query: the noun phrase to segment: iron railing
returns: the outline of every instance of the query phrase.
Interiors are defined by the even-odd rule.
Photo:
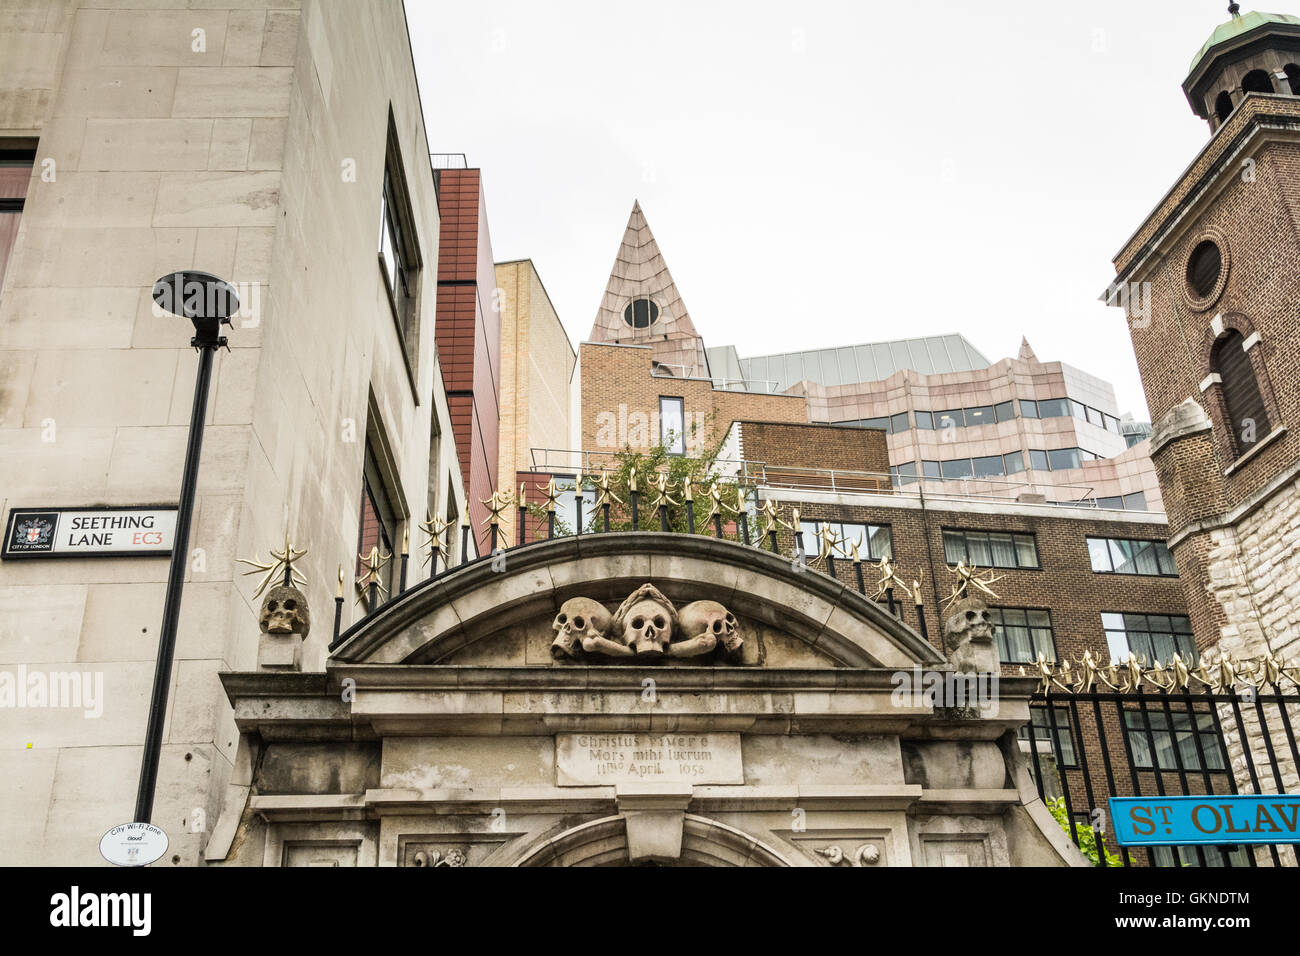
[[[831,525],[819,520],[816,555],[805,551],[799,510],[791,507],[785,515],[775,501],[758,502],[757,486],[741,478],[700,486],[656,487],[648,476],[641,476],[638,489],[620,488],[616,519],[609,488],[559,490],[551,472],[543,498],[529,502],[510,491],[496,493],[486,503],[490,509],[488,554],[470,559],[474,535],[466,513],[457,525],[432,519],[419,524],[427,540],[416,549],[434,573],[421,586],[467,564],[493,560],[495,555],[571,534],[618,533],[624,524],[630,530],[707,535],[782,555],[839,581],[837,566],[851,569],[855,589],[907,624],[906,601],[896,597],[895,586],[915,600],[915,626],[928,640],[929,630],[919,592],[914,596],[888,560],[874,561],[831,533]],[[404,536],[393,595],[385,593],[382,570],[391,556],[373,549],[356,584],[367,613],[343,632],[344,577],[341,567],[330,652],[341,644],[390,598],[406,592],[410,559],[409,536]],[[501,520],[509,511],[515,514],[516,535],[512,541],[501,528]],[[781,551],[778,531],[793,532],[794,548],[787,556]],[[449,560],[455,535],[459,534],[459,561],[453,565]],[[878,572],[868,584],[865,565]]]
[[[1037,714],[1027,727],[1033,775],[1041,798],[1063,801],[1070,838],[1083,850],[1091,843],[1099,866],[1231,866],[1282,865],[1284,859],[1300,864],[1300,847],[1280,851],[1277,844],[1172,845],[1131,850],[1108,840],[1108,797],[1149,797],[1285,793],[1285,779],[1300,770],[1300,759],[1290,709],[1300,705],[1296,668],[1282,666],[1270,657],[1257,661],[1235,661],[1222,653],[1215,664],[1188,669],[1176,654],[1170,667],[1141,667],[1136,661],[1097,670],[1088,656],[1080,673],[1039,663],[1043,683],[1030,702]]]

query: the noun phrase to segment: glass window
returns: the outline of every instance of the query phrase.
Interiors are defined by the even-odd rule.
[[[1040,567],[1036,546],[1036,540],[1033,535],[1025,534],[1014,534],[1017,565],[1022,568],[1036,568]]]
[[[1070,412],[1072,416],[1081,420],[1087,420],[1087,415],[1086,406],[1082,403],[1070,398],[1069,402],[1070,408]]]
[[[1123,506],[1125,510],[1145,511],[1146,507],[1145,496],[1144,492],[1136,492],[1123,496]]]
[[[416,302],[421,262],[416,236],[410,225],[414,220],[410,200],[402,174],[402,165],[394,123],[390,112],[388,126],[387,149],[380,201],[380,225],[378,241],[378,257],[410,375],[415,381],[419,326]]]
[[[889,419],[886,417],[875,417],[877,418],[862,419],[854,423],[859,427],[866,428],[880,429],[888,431],[889,427]]]
[[[984,567],[993,567],[1013,569],[1035,569],[1040,567],[1034,537],[1030,534],[1007,532],[991,532],[955,529],[943,529],[943,539],[946,563],[953,564],[962,561]]]
[[[1082,467],[1078,448],[1065,448],[1063,449],[1050,449],[1047,453],[1050,471],[1075,469]]]
[[[893,482],[896,487],[913,483],[917,481],[917,466],[915,462],[906,462],[896,466],[891,466],[891,476],[894,480]]]
[[[0,286],[2,286],[8,260],[12,252],[25,203],[25,198],[35,162],[35,149],[0,149]]]
[[[1038,417],[1042,418],[1070,416],[1071,412],[1069,399],[1038,400]]]
[[[1150,707],[1145,711],[1134,709],[1125,709],[1125,723],[1135,765],[1140,769],[1152,769],[1152,743],[1155,748],[1155,757],[1160,769],[1176,771],[1180,764],[1187,770],[1225,771],[1226,767],[1225,754],[1211,714],[1207,711],[1197,711],[1194,715],[1174,710],[1170,715]],[[1179,754],[1173,753],[1176,745]]]
[[[969,408],[964,409],[966,427],[971,427],[979,425],[994,424],[996,420],[993,407],[988,405]]]
[[[906,411],[890,416],[889,427],[891,434],[896,434],[909,430],[909,415]]]
[[[956,427],[964,427],[965,423],[964,412],[960,409],[939,412],[934,415],[936,429],[940,429]]]
[[[1047,708],[1041,705],[1031,705],[1031,724],[1021,726],[1018,732],[1019,739],[1028,740],[1031,728],[1035,741],[1043,741],[1051,745],[1055,739],[1056,745],[1052,747],[1053,751],[1059,748],[1058,758],[1061,766],[1074,767],[1076,763],[1072,726],[1068,709],[1062,706],[1054,707],[1055,716],[1049,715]]]
[[[685,455],[684,413],[684,402],[682,398],[661,396],[659,400],[660,442],[668,453],[674,455]]]
[[[1124,574],[1132,574],[1136,573],[1133,561],[1133,554],[1135,542],[1119,539],[1109,539],[1108,542],[1113,570],[1117,573]]]
[[[989,608],[990,615],[995,625],[995,639],[1002,663],[1034,663],[1040,655],[1047,661],[1055,661],[1055,647],[1049,612],[1020,608]]]
[[[995,406],[995,417],[997,422],[999,422],[1015,419],[1014,402],[1010,401],[1006,401]]]
[[[1040,417],[1037,402],[1032,400],[1025,400],[1021,399],[1019,402],[1021,416],[1025,418],[1036,419]]]
[[[938,461],[922,460],[923,477],[928,478],[937,479],[941,477],[940,463]]]
[[[945,479],[955,479],[968,478],[972,476],[972,468],[970,459],[955,459],[957,460],[942,461],[941,466],[942,477]]]
[[[1109,572],[1114,571],[1108,546],[1106,539],[1090,538],[1086,539],[1089,552],[1091,567],[1094,572]]]
[[[1022,452],[1017,451],[1008,454],[1004,456],[1004,463],[1005,473],[1008,475],[1018,474],[1024,471],[1024,460]]]
[[[384,188],[381,203],[382,224],[379,249],[390,291],[393,296],[398,317],[404,327],[407,320],[407,300],[409,296],[408,268],[406,247],[398,213],[399,201],[396,195],[391,174],[386,170]]]
[[[972,472],[975,477],[996,477],[1005,475],[1005,471],[1002,456],[995,455],[986,457],[980,457],[972,460]]]
[[[1089,423],[1099,427],[1104,427],[1103,413],[1089,406],[1090,407],[1086,407],[1087,420]]]
[[[814,520],[800,521],[802,547],[807,556],[816,556],[821,548],[818,533],[823,523],[829,524],[831,530],[840,542],[836,557],[847,557],[850,553],[850,543],[856,543],[860,557],[864,560],[878,561],[885,557],[893,558],[891,528],[887,525],[873,525],[857,523],[823,522]]]
[[[1123,510],[1123,499],[1118,495],[1113,497],[1101,497],[1096,499],[1098,508],[1116,510]]]
[[[556,487],[560,493],[558,498],[556,515],[557,535],[573,533],[577,520],[576,494],[577,484],[576,476],[554,476]],[[595,530],[596,511],[595,507],[596,493],[594,489],[583,488],[583,533]]]
[[[1029,452],[1030,458],[1030,470],[1046,471],[1050,470],[1047,454],[1044,450],[1031,449]]]
[[[934,426],[932,413],[928,411],[918,411],[915,412],[915,425],[917,429],[928,430],[933,430]]]
[[[373,548],[379,548],[381,559],[384,554],[393,556],[380,572],[383,588],[379,593],[379,602],[393,598],[393,567],[398,562],[393,544],[397,539],[398,518],[379,470],[378,461],[371,443],[367,440],[363,467],[358,546],[357,578],[366,572],[362,566]],[[368,601],[368,594],[362,597]]]
[[[1135,654],[1149,665],[1158,660],[1167,665],[1176,652],[1190,666],[1195,666],[1197,651],[1187,616],[1171,615],[1119,614],[1106,612],[1102,614],[1102,622],[1113,661],[1122,663],[1127,660],[1130,653]]]
[[[1120,424],[1119,419],[1108,414],[1103,414],[1104,426],[1107,430],[1115,434],[1120,434]]]

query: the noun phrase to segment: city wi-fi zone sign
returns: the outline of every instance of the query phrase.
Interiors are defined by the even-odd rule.
[[[10,510],[0,557],[7,559],[74,557],[109,557],[164,556],[170,554],[174,543],[177,513],[175,505],[157,507],[17,508]]]

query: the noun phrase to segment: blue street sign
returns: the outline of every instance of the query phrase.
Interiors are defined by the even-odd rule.
[[[1300,796],[1266,795],[1221,795],[1150,797],[1111,797],[1109,801],[1112,824],[1116,840],[1122,846],[1147,846],[1213,844],[1277,844],[1300,843]]]

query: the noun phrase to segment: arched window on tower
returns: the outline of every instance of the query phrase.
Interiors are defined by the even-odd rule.
[[[1214,344],[1211,360],[1213,369],[1220,376],[1222,392],[1234,444],[1240,455],[1250,450],[1255,442],[1267,436],[1271,430],[1267,411],[1248,352],[1243,347],[1244,339],[1238,330],[1230,330]]]
[[[1274,88],[1271,76],[1265,70],[1252,70],[1243,78],[1242,87],[1244,93],[1258,92],[1271,94],[1276,92]]]
[[[1284,72],[1287,78],[1291,95],[1300,95],[1300,67],[1293,63],[1287,64],[1284,68]]]
[[[1219,123],[1221,124],[1227,120],[1233,110],[1233,104],[1231,95],[1227,90],[1220,92],[1215,102],[1215,113]]]

